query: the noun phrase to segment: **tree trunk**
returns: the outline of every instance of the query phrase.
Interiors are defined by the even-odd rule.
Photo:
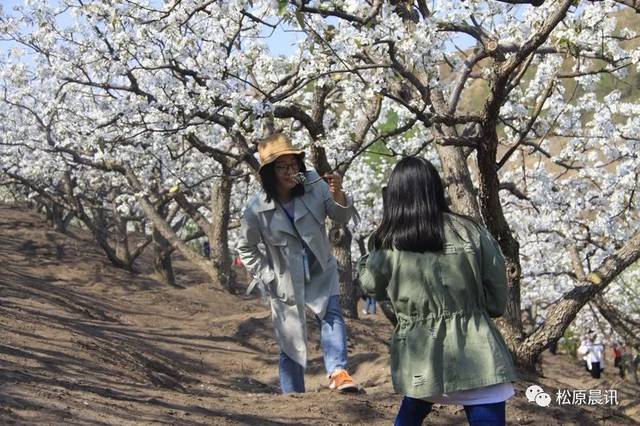
[[[132,262],[131,255],[128,238],[127,225],[127,221],[118,215],[116,215],[115,220],[116,222],[114,227],[116,236],[116,246],[115,248],[117,256],[122,259],[126,262],[131,264]],[[116,208],[115,202],[112,201],[112,208],[114,212],[117,211]]]
[[[478,150],[478,163],[480,170],[482,216],[480,211],[464,153],[461,147],[437,145],[437,149],[443,168],[443,183],[446,187],[450,200],[452,210],[458,213],[469,216],[482,223],[482,218],[491,232],[499,241],[506,261],[509,283],[507,308],[504,316],[495,321],[502,333],[511,351],[514,352],[523,339],[522,325],[520,309],[520,278],[519,245],[517,241],[511,237],[511,232],[504,218],[498,196],[499,183],[495,166],[495,152]],[[445,136],[451,136],[444,127]],[[496,210],[496,203],[500,208]]]
[[[68,212],[64,218],[63,221],[63,228],[65,232],[68,228],[71,222],[75,217],[75,214],[72,212]]]
[[[481,218],[476,196],[476,191],[473,186],[467,164],[466,157],[461,147],[436,145],[443,171],[443,182],[448,194],[452,210],[460,214],[468,216],[480,222]]]
[[[353,268],[351,260],[351,247],[352,235],[348,227],[335,224],[329,220],[329,239],[332,245],[333,253],[336,258],[338,266],[340,285],[340,294],[341,304],[344,316],[351,318],[358,318],[358,311],[357,306],[359,297],[359,293],[353,281]],[[331,171],[324,148],[320,145],[314,144],[311,149],[313,162],[316,170],[321,176]]]
[[[64,208],[56,202],[51,202],[46,204],[45,205],[46,215],[47,221],[52,228],[57,232],[65,233],[66,231],[64,217],[65,219]]]
[[[329,238],[333,248],[333,253],[337,260],[340,284],[340,294],[342,307],[344,316],[351,318],[358,318],[358,313],[357,306],[359,297],[359,293],[353,279],[353,271],[351,259],[351,247],[352,235],[347,226],[334,224],[332,221],[329,233]]]
[[[630,345],[640,350],[640,322],[634,320],[628,317],[617,309],[615,306],[607,302],[602,295],[598,294],[594,299],[595,304],[601,314],[609,323],[613,329],[618,334],[624,339],[625,343]]]
[[[230,200],[233,184],[232,179],[228,177],[229,173],[225,170],[225,177],[217,178],[212,189],[211,205],[212,219],[209,234],[212,264],[216,272],[217,280],[223,287],[230,292],[234,292],[236,281],[235,273],[232,268],[232,256],[229,249],[228,231],[230,216]]]
[[[152,230],[154,246],[154,269],[161,279],[162,283],[173,287],[182,288],[181,286],[177,285],[171,259],[172,248],[167,239],[162,236],[157,227],[154,226]]]
[[[520,305],[521,301],[520,294],[521,267],[519,257],[519,242],[513,238],[510,228],[504,216],[499,197],[499,182],[496,164],[497,135],[494,126],[493,131],[489,131],[485,138],[486,142],[480,144],[477,152],[480,175],[480,184],[479,193],[480,207],[486,226],[497,240],[505,257],[508,283],[508,297],[506,310],[504,316],[496,322],[500,328],[510,349],[515,353],[523,339],[522,325]]]
[[[176,249],[189,261],[208,275],[213,281],[217,283],[218,277],[217,271],[209,261],[202,256],[194,252],[185,242],[181,240],[161,216],[156,211],[152,204],[145,196],[137,195],[137,199],[141,207],[146,215],[161,235],[168,240],[172,247]],[[134,188],[140,188],[139,182],[136,177],[134,181],[128,174],[133,184]]]
[[[391,322],[394,327],[397,325],[397,318],[393,307],[390,301],[380,301],[379,305],[383,313],[387,319]]]
[[[437,149],[443,168],[443,183],[447,189],[452,210],[458,213],[469,216],[482,223],[482,218],[491,232],[499,241],[506,261],[509,284],[507,309],[504,316],[495,321],[503,335],[511,351],[515,353],[518,346],[522,341],[523,337],[520,307],[520,278],[519,245],[517,241],[511,237],[511,232],[503,215],[498,196],[499,183],[495,166],[495,150],[487,149],[486,145],[478,150],[478,164],[480,171],[480,191],[482,211],[481,215],[464,153],[461,147],[437,145]],[[523,359],[524,364],[533,366],[535,362]],[[452,136],[446,128],[442,128],[446,136]]]
[[[78,209],[79,213],[78,217],[91,231],[98,245],[103,251],[112,264],[117,267],[128,271],[132,271],[132,265],[124,261],[117,255],[116,251],[110,244],[108,236],[108,224],[103,211],[99,209],[92,209],[91,211],[92,217],[89,217],[84,210]]]

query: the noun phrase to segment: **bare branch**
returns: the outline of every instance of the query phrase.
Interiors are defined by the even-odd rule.
[[[551,96],[555,85],[554,80],[550,80],[550,81],[534,110],[533,113],[524,129],[518,131],[519,135],[518,139],[503,156],[497,165],[498,171],[506,163],[511,156],[524,141],[536,122],[546,102]]]
[[[519,189],[517,187],[514,182],[501,182],[500,185],[499,189],[502,190],[506,190],[508,191],[519,199],[524,200],[529,200],[529,197]]]
[[[457,108],[461,94],[468,79],[475,65],[488,56],[484,49],[475,53],[464,61],[464,67],[457,80],[454,87],[448,109],[446,113],[448,115],[453,115]]]

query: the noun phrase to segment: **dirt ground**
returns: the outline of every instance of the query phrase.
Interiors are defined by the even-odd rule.
[[[161,285],[148,270],[150,259],[142,258],[140,273],[133,274],[112,267],[83,231],[75,229],[70,236],[53,232],[34,212],[0,205],[0,424],[123,425],[163,424],[178,425],[391,425],[401,397],[392,392],[388,367],[388,340],[392,328],[381,314],[348,321],[350,369],[364,389],[357,395],[341,395],[329,390],[318,344],[318,328],[310,321],[310,363],[306,378],[307,394],[278,395],[277,359],[278,349],[273,340],[268,308],[259,298],[234,296],[209,285],[205,277],[186,262],[176,261],[178,280],[186,289],[174,289]],[[628,425],[640,422],[640,387],[618,379],[612,367],[606,368],[603,380],[592,380],[570,356],[544,354],[543,377],[524,376],[517,384],[518,394],[507,403],[508,424]],[[556,405],[554,394],[559,389],[613,389],[618,392],[619,406]],[[465,424],[463,407],[436,406],[426,423],[440,425]],[[554,398],[550,407],[541,407],[529,402],[523,392],[530,384],[538,384]]]

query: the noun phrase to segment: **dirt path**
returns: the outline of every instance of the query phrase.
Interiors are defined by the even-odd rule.
[[[36,214],[0,206],[0,424],[128,425],[153,424],[208,425],[391,425],[400,398],[392,392],[388,369],[387,341],[391,331],[381,314],[348,322],[351,369],[366,391],[356,395],[339,395],[329,391],[318,346],[318,327],[310,320],[310,363],[306,380],[308,394],[283,396],[278,394],[277,364],[278,350],[273,339],[267,307],[258,299],[236,297],[209,286],[203,276],[183,262],[176,262],[177,274],[185,290],[164,287],[143,267],[138,275],[113,268],[80,230],[70,237],[50,231]],[[568,407],[543,408],[530,404],[521,393],[531,382],[518,383],[519,393],[508,405],[508,417],[513,424],[556,424],[559,418],[565,424],[635,424],[631,417],[638,419],[637,404],[638,387],[612,381],[607,386],[618,386],[625,396],[623,409]],[[564,355],[551,360],[545,373],[563,380],[538,379],[542,387],[593,386],[585,381],[571,381],[565,373],[572,362]],[[429,417],[430,424],[464,424],[462,407],[438,407]],[[151,260],[142,258],[143,266]]]

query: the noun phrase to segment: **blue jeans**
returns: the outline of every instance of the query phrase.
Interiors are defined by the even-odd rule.
[[[321,319],[316,317],[319,323],[321,334],[321,344],[325,367],[328,375],[339,369],[346,369],[347,365],[347,350],[346,327],[342,314],[339,296],[336,295],[329,298],[328,304],[324,318]],[[282,393],[305,392],[304,377],[304,368],[299,364],[294,361],[285,353],[281,351],[280,355],[279,368],[280,382]]]
[[[505,402],[503,402],[475,405],[466,405],[464,408],[468,421],[471,426],[502,426],[506,425]],[[395,421],[394,426],[418,426],[422,425],[423,421],[432,409],[432,403],[426,401],[405,396],[402,401],[401,406]]]
[[[376,314],[376,302],[375,298],[369,296],[366,301],[366,305],[365,309],[368,314]]]

